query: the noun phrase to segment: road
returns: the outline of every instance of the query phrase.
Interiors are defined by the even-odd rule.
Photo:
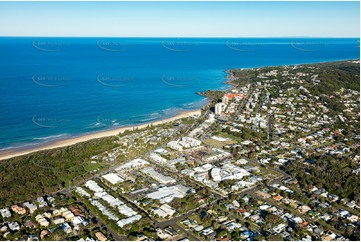
[[[88,208],[87,207],[83,202],[79,201],[75,203],[81,206],[81,207],[86,209],[89,214],[92,218],[96,218],[98,222],[101,226],[106,228],[107,229],[107,233],[112,235],[113,239],[116,241],[126,241],[130,240],[125,236],[122,236],[113,231],[106,223],[95,214]]]
[[[186,230],[177,224],[177,221],[181,221],[187,218],[200,209],[202,208],[200,207],[197,208],[189,211],[171,219],[166,221],[159,222],[155,222],[155,226],[158,227],[164,228],[168,226],[171,226],[186,234],[189,239],[192,240],[200,241],[200,239],[198,238],[192,233]],[[283,179],[285,179],[291,177],[282,171],[272,167],[268,167],[273,171],[283,174],[279,177],[271,180],[275,183],[281,183]],[[255,191],[259,189],[258,185],[243,190],[239,192],[234,194],[240,197],[245,195],[248,194],[254,194],[255,197]],[[218,206],[217,203],[221,200],[226,198],[224,197],[220,197],[212,202],[204,204],[205,207],[214,204]]]
[[[240,105],[240,108],[238,108],[235,116],[236,117],[242,112],[245,107],[246,104],[251,96],[253,92],[253,90],[252,86],[251,86],[246,96],[246,97]]]
[[[268,118],[268,137],[269,141],[272,141],[273,137],[273,131],[272,122],[273,114],[270,114]]]
[[[198,207],[171,219],[164,221],[158,221],[154,220],[154,226],[157,227],[164,228],[170,226],[184,234],[185,234],[188,239],[195,241],[199,241],[201,240],[191,232],[178,225],[176,221],[181,221],[187,218],[197,211],[203,207]],[[88,211],[93,217],[97,217],[103,226],[107,228],[108,232],[112,235],[114,239],[120,241],[124,241],[129,240],[124,236],[120,236],[115,232],[103,221],[98,217],[90,210]],[[255,194],[254,192],[259,189],[259,186],[254,186],[234,194],[238,196],[242,196],[248,194]],[[290,176],[278,169],[271,167],[267,167],[274,171],[282,174],[282,176],[272,180],[273,182],[278,183]],[[223,196],[214,191],[212,191],[218,199],[214,200],[213,202],[204,204],[203,206],[207,206],[209,205],[216,204],[221,200],[226,198],[223,194]],[[120,196],[129,203],[136,207],[143,212],[148,216],[150,215],[143,209],[127,198],[128,197]],[[94,175],[92,178],[99,177],[113,170],[116,167],[113,167],[108,170]],[[174,173],[174,171],[159,165],[158,163],[152,162],[155,165],[164,168],[170,172]],[[63,193],[70,195],[70,191],[72,187],[67,188],[69,189],[64,189]],[[183,179],[189,179],[189,178],[179,174]],[[248,159],[251,162],[257,163],[257,161]]]
[[[315,222],[316,221],[312,219],[305,216],[299,212],[295,209],[290,209],[292,208],[287,207],[283,204],[277,202],[272,199],[265,199],[261,197],[255,193],[252,193],[252,195],[259,198],[260,199],[265,201],[269,204],[282,209],[285,211],[289,211],[290,213],[299,217],[311,224]],[[330,225],[323,221],[319,220],[318,222],[324,227],[328,229],[330,231],[336,234],[341,234],[343,233],[339,231],[334,228]]]
[[[196,241],[200,241],[200,239],[198,238],[193,234],[183,228],[177,224],[177,221],[181,221],[187,218],[200,208],[196,208],[196,209],[191,210],[178,216],[173,218],[166,221],[159,222],[157,221],[153,224],[155,224],[155,227],[165,228],[166,227],[171,226],[176,229],[184,233],[188,238],[188,239]]]
[[[191,232],[185,229],[176,222],[181,221],[190,216],[203,207],[199,207],[189,211],[178,216],[165,221],[157,221],[153,219],[155,227],[165,228],[170,226],[187,236],[188,239],[198,241],[201,240]],[[124,236],[121,236],[116,233],[108,226],[102,221],[98,218],[101,223],[107,228],[108,232],[113,235],[113,239],[123,241],[128,239]],[[253,194],[260,186],[254,186],[237,193],[234,193],[238,196],[242,196],[248,194]],[[204,204],[203,206],[208,206],[214,204],[227,197],[213,190],[213,194],[219,199],[217,199],[209,203]],[[275,168],[269,167],[268,168],[283,175],[271,181],[277,182],[281,182],[285,177],[288,177],[288,175],[281,171]],[[90,179],[94,179],[110,172],[114,170],[118,165],[116,165],[106,170],[93,175]],[[143,209],[127,198],[128,197],[120,196],[129,203],[136,207],[149,217],[151,216]],[[250,97],[252,94],[252,87],[248,93],[247,98],[243,102],[239,111],[243,110]],[[196,124],[194,123],[185,130],[179,135],[184,136],[194,128]],[[150,161],[155,165],[167,170],[169,172],[174,173],[176,172],[155,162]],[[69,195],[71,190],[75,184],[72,184],[73,186],[70,186],[62,191]],[[178,174],[175,174],[183,179],[188,179],[191,181],[193,180],[188,177]],[[139,157],[146,158],[150,152],[147,152]],[[97,216],[90,211],[90,214],[95,217]],[[270,127],[269,125],[271,131],[271,115],[270,118]],[[164,143],[160,146],[164,147],[166,144]],[[203,116],[207,114],[204,112]],[[249,161],[258,163],[256,161]]]

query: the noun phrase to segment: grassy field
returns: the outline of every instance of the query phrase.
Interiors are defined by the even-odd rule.
[[[237,141],[230,139],[226,141],[223,142],[215,140],[216,139],[209,138],[204,140],[203,139],[203,143],[217,148],[221,148],[226,145],[231,144],[236,144],[237,142]]]

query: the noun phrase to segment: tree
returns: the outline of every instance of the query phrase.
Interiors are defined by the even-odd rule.
[[[283,241],[283,240],[282,236],[278,235],[270,234],[271,235],[267,236],[266,240],[269,241]]]
[[[255,241],[263,241],[267,239],[262,235],[259,233],[252,239]]]
[[[277,225],[282,223],[283,221],[284,220],[280,217],[276,215],[269,213],[265,216],[265,221],[267,225],[268,226],[273,227]]]
[[[240,236],[239,231],[236,231],[236,230],[232,232],[231,235],[232,240],[239,241],[240,240]]]

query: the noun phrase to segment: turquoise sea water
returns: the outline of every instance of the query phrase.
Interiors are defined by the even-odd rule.
[[[322,62],[349,59],[359,59],[359,39],[351,38],[320,39],[310,38],[242,38],[238,39],[214,38],[79,38],[23,38],[1,37],[0,45],[0,149],[5,149],[37,144],[123,126],[139,124],[173,116],[181,111],[198,108],[205,104],[206,100],[195,92],[211,89],[227,89],[224,83],[227,69]]]

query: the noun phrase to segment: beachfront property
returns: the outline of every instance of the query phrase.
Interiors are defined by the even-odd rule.
[[[218,115],[222,115],[222,113],[228,113],[226,114],[235,113],[236,107],[233,103],[234,102],[230,103],[230,101],[238,102],[237,103],[246,98],[246,95],[241,93],[225,93],[222,97],[220,103],[216,103],[215,106],[215,114]]]
[[[224,113],[225,107],[226,107],[224,103],[217,103],[215,106],[215,114],[217,115],[221,115],[222,113],[223,111]]]
[[[124,234],[136,228],[140,232],[130,239],[157,239],[158,234],[165,238],[180,239],[194,236],[202,240],[255,240],[275,238],[286,240],[302,240],[319,238],[323,239],[346,240],[347,234],[339,230],[339,225],[354,232],[358,229],[359,214],[355,212],[359,207],[355,199],[346,199],[325,184],[315,186],[304,186],[304,180],[299,180],[285,172],[289,164],[301,164],[310,169],[317,165],[317,160],[305,159],[314,152],[341,160],[349,156],[350,162],[358,163],[360,158],[352,153],[358,146],[350,142],[358,139],[350,128],[347,133],[340,128],[332,129],[332,125],[335,121],[329,113],[330,108],[311,95],[311,89],[305,85],[304,74],[293,80],[292,69],[283,75],[291,80],[287,89],[279,90],[275,79],[261,78],[266,84],[240,88],[239,93],[248,93],[239,100],[221,95],[222,103],[234,108],[235,113],[223,110],[221,120],[217,119],[215,114],[208,110],[201,121],[190,127],[187,133],[178,133],[161,144],[156,145],[137,158],[132,157],[128,160],[116,163],[120,155],[120,150],[132,145],[132,140],[146,137],[147,132],[140,131],[138,135],[131,133],[120,138],[121,149],[113,149],[106,153],[104,162],[112,165],[111,169],[93,174],[91,178],[71,191],[73,200],[84,205],[83,211],[79,212],[67,206],[57,206],[58,199],[67,204],[58,197],[51,204],[46,197],[37,198],[20,206],[16,205],[9,206],[0,210],[2,217],[6,224],[0,224],[0,233],[13,233],[8,224],[12,222],[15,214],[25,215],[28,211],[32,213],[33,221],[23,221],[21,216],[17,222],[21,229],[25,225],[43,228],[35,235],[40,238],[52,233],[54,226],[59,227],[70,238],[89,222],[92,216],[101,218],[98,222],[110,224],[116,233]],[[350,91],[344,91],[338,95],[351,109],[357,95]],[[343,124],[354,119],[340,111],[335,120]],[[170,219],[181,226],[188,234],[177,228],[162,227]],[[161,224],[153,234],[143,228]],[[104,152],[91,159],[99,162],[103,162]],[[350,171],[350,176],[357,175],[358,168],[355,164]],[[99,238],[95,234],[100,231],[94,231],[93,235],[83,239],[91,240]],[[278,89],[279,96],[268,95]],[[110,236],[104,231],[103,236]],[[17,229],[14,223],[11,228]],[[95,228],[94,224],[87,228]],[[93,215],[87,214],[88,209]]]

